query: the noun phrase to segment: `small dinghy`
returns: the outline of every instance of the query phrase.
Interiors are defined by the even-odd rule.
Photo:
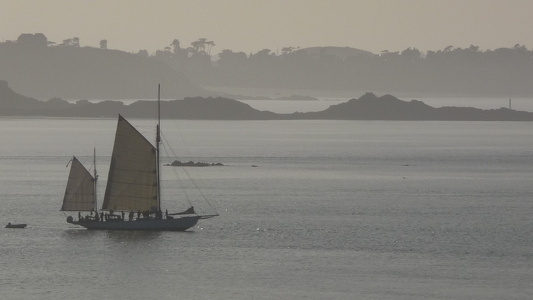
[[[28,225],[26,224],[15,224],[9,223],[4,227],[7,228],[24,228]]]

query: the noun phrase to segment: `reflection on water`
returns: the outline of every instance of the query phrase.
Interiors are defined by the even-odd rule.
[[[82,238],[84,239],[98,234],[94,231],[92,231],[80,228],[81,229],[68,229],[63,231],[63,235],[66,237],[71,238]]]
[[[77,228],[68,229],[63,231],[63,237],[67,238],[71,240],[78,240],[76,239],[87,241],[88,239],[105,237],[106,239],[119,242],[130,242],[152,240],[161,239],[164,232],[158,231],[133,231],[111,230],[89,230],[80,227],[79,229]],[[194,234],[194,231],[186,231],[184,232],[169,232],[169,234]]]
[[[112,230],[104,231],[106,238],[118,241],[140,241],[154,239],[161,238],[162,232],[158,231],[126,231]]]

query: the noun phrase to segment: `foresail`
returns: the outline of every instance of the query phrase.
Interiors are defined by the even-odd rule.
[[[152,144],[129,123],[120,114],[119,117],[107,183],[102,209],[106,210],[125,211],[150,211],[157,207],[157,185],[156,162],[156,151]]]
[[[94,177],[90,173],[79,161],[76,157],[73,157],[72,161],[66,189],[61,210],[64,211],[90,211],[95,210]]]

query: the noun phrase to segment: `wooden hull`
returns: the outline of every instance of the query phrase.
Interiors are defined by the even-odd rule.
[[[186,216],[173,219],[142,219],[131,221],[105,221],[101,222],[97,221],[71,221],[67,220],[68,223],[78,225],[86,228],[90,230],[118,230],[141,231],[184,231],[196,225],[201,216]]]

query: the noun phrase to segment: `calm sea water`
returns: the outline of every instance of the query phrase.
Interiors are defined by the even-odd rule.
[[[73,153],[90,168],[93,148],[97,150],[97,166],[100,176],[99,194],[103,195],[116,120],[34,119],[0,118],[0,221],[29,223],[24,230],[0,229],[0,287],[3,299],[67,299],[78,298],[131,299],[431,299],[531,299],[533,276],[533,123],[513,122],[255,121],[164,121],[163,133],[180,159],[224,163],[224,167],[190,168],[186,170],[221,216],[204,221],[188,232],[133,232],[89,231],[67,224],[63,213],[59,211],[68,173],[66,165]],[[164,206],[172,211],[182,208],[184,191],[197,208],[206,212],[211,209],[186,179],[178,182],[170,180],[173,174],[185,179],[185,170],[166,167]],[[154,135],[153,120],[131,120],[150,139]]]

